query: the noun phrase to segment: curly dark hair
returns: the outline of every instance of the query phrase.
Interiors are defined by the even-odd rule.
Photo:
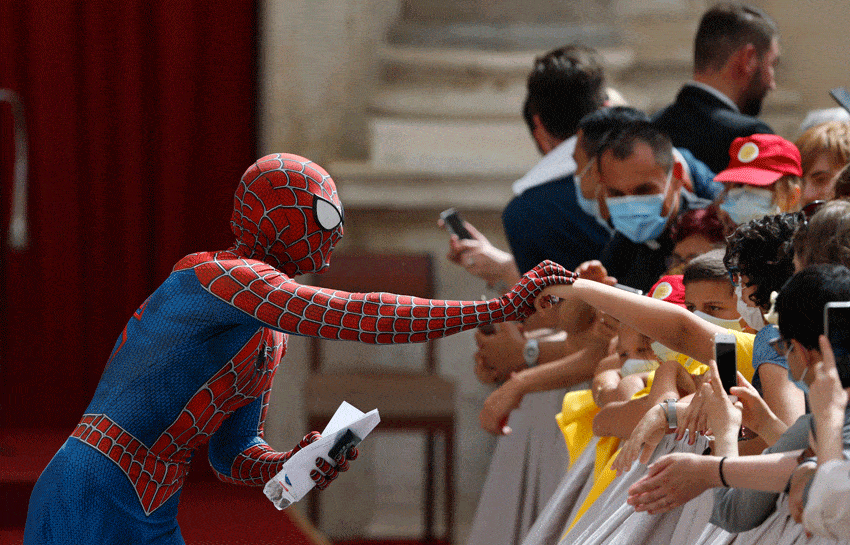
[[[773,291],[779,291],[783,285],[794,273],[793,256],[793,239],[795,230],[806,221],[801,213],[786,213],[781,215],[768,216],[740,225],[727,239],[727,248],[723,260],[726,267],[730,272],[746,275],[749,280],[748,286],[755,285],[757,288],[751,299],[766,312],[770,306],[770,296]]]

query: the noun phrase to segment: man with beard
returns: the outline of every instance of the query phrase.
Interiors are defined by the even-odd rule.
[[[694,79],[682,87],[674,103],[660,111],[653,119],[658,128],[669,135],[675,147],[685,147],[717,173],[726,168],[729,159],[728,151],[734,138],[763,133],[774,133],[769,126],[755,117],[760,113],[762,102],[767,93],[775,88],[774,69],[779,59],[778,30],[776,24],[762,10],[742,4],[721,3],[713,7],[703,15],[695,39],[694,66]]]

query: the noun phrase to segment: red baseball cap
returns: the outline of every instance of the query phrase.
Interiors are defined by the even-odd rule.
[[[650,297],[672,303],[685,308],[684,296],[685,294],[685,287],[683,281],[683,275],[665,275],[660,278],[647,294]]]
[[[800,152],[793,143],[779,136],[770,134],[757,134],[746,137],[736,138],[730,146],[730,162],[727,168],[716,175],[714,180],[719,182],[736,183],[758,186],[769,186],[785,175],[802,176],[801,159]]]

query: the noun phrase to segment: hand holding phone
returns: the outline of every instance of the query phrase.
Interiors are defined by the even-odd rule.
[[[724,391],[728,394],[731,388],[737,385],[736,343],[735,335],[727,333],[719,333],[715,335],[714,343],[715,349],[715,359]]]
[[[466,229],[460,216],[456,209],[450,208],[441,212],[440,217],[443,221],[447,229],[450,233],[455,235],[460,239],[471,239],[473,238],[470,232]]]

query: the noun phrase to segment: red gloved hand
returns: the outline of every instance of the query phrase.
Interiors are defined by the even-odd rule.
[[[316,469],[310,472],[310,477],[316,484],[316,488],[320,490],[326,489],[331,482],[336,479],[339,473],[349,470],[349,461],[354,460],[358,457],[360,451],[355,447],[351,447],[345,452],[339,455],[335,461],[337,465],[333,465],[321,457],[316,458]],[[294,454],[299,450],[321,438],[321,434],[315,431],[307,434],[291,453]]]
[[[522,320],[535,311],[535,301],[545,287],[554,285],[574,283],[577,276],[560,265],[551,261],[545,260],[523,275],[522,279],[507,293],[501,298],[505,315],[510,320]]]

